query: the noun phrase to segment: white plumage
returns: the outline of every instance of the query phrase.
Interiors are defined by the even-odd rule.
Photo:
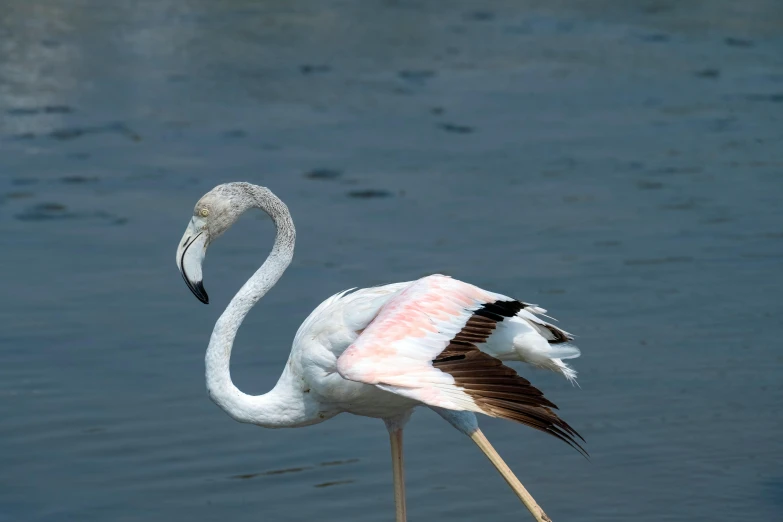
[[[402,473],[402,430],[415,406],[428,406],[477,443],[538,521],[548,518],[506,466],[478,428],[474,412],[511,419],[553,435],[581,451],[578,434],[552,411],[555,406],[537,389],[500,361],[518,361],[555,371],[574,381],[576,372],[562,360],[580,356],[579,350],[570,343],[573,336],[539,317],[545,309],[441,275],[365,289],[343,291],[325,300],[305,319],[295,336],[289,359],[277,384],[269,393],[253,397],[238,390],[231,381],[229,365],[234,338],[245,316],[259,299],[276,283],[292,260],[295,238],[293,223],[285,205],[267,189],[246,183],[232,183],[218,186],[200,199],[177,251],[177,263],[188,286],[201,301],[209,302],[201,280],[201,265],[209,243],[221,234],[249,208],[260,208],[273,218],[278,231],[273,250],[261,267],[236,294],[215,325],[206,354],[206,380],[210,397],[235,420],[272,428],[297,427],[321,422],[343,412],[384,419],[389,431],[392,450],[398,522],[405,519],[404,483]]]

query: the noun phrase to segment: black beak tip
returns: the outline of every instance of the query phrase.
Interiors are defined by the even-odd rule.
[[[205,304],[209,304],[209,298],[202,281],[195,282],[191,282],[183,270],[181,273],[186,284],[191,291],[201,302]]]
[[[205,304],[209,304],[209,298],[207,293],[201,281],[194,284],[193,292],[200,301]]]

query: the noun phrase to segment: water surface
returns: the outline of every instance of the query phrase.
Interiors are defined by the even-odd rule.
[[[219,182],[245,180],[269,186],[289,205],[298,228],[297,257],[285,277],[251,314],[239,334],[232,369],[235,383],[249,394],[266,392],[279,376],[297,326],[322,299],[343,288],[407,280],[438,271],[547,307],[580,341],[580,389],[549,373],[524,370],[589,442],[590,462],[554,439],[511,423],[482,418],[483,430],[554,520],[774,520],[783,510],[781,295],[783,291],[783,8],[780,2],[556,1],[439,2],[431,1],[246,1],[166,0],[129,2],[5,0],[0,18],[0,381],[0,521],[392,520],[393,506],[387,436],[378,420],[346,416],[306,429],[272,431],[234,423],[206,398],[202,357],[215,318],[272,245],[270,221],[249,215],[211,248],[204,272],[212,305],[198,304],[175,271],[174,252],[197,198]],[[431,412],[416,413],[405,436],[410,520],[520,520],[529,516],[478,450]]]

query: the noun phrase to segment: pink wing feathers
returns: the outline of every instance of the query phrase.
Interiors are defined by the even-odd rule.
[[[376,317],[353,344],[344,351],[337,361],[337,371],[346,379],[373,385],[390,392],[419,401],[427,405],[454,410],[472,411],[513,420],[549,433],[583,451],[574,437],[582,437],[551,410],[557,407],[545,398],[540,391],[499,360],[481,350],[502,320],[515,317],[527,308],[535,312],[538,308],[442,275],[433,275],[421,279],[406,288],[384,305]],[[556,328],[555,343],[569,335]]]

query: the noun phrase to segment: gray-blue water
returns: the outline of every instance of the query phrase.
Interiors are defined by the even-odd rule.
[[[343,416],[310,428],[272,431],[235,423],[207,399],[203,379],[203,356],[214,319],[270,249],[273,233],[270,221],[248,216],[211,248],[204,270],[212,305],[203,307],[188,291],[174,265],[175,248],[198,198],[217,183],[241,179],[268,186],[289,204],[299,231],[296,259],[279,285],[255,309],[240,332],[231,369],[237,386],[249,393],[264,393],[279,376],[297,326],[322,299],[343,288],[399,281],[438,271],[544,306],[579,338],[580,389],[551,374],[523,370],[587,439],[590,462],[552,438],[513,423],[482,418],[484,431],[554,521],[775,520],[783,513],[783,360],[780,343],[783,284],[783,7],[779,0],[647,0],[460,2],[414,1],[2,0],[0,16],[0,521],[388,521],[394,517],[387,432],[378,420]],[[406,429],[409,519],[423,521],[527,520],[529,515],[476,448],[434,414],[420,410]]]

